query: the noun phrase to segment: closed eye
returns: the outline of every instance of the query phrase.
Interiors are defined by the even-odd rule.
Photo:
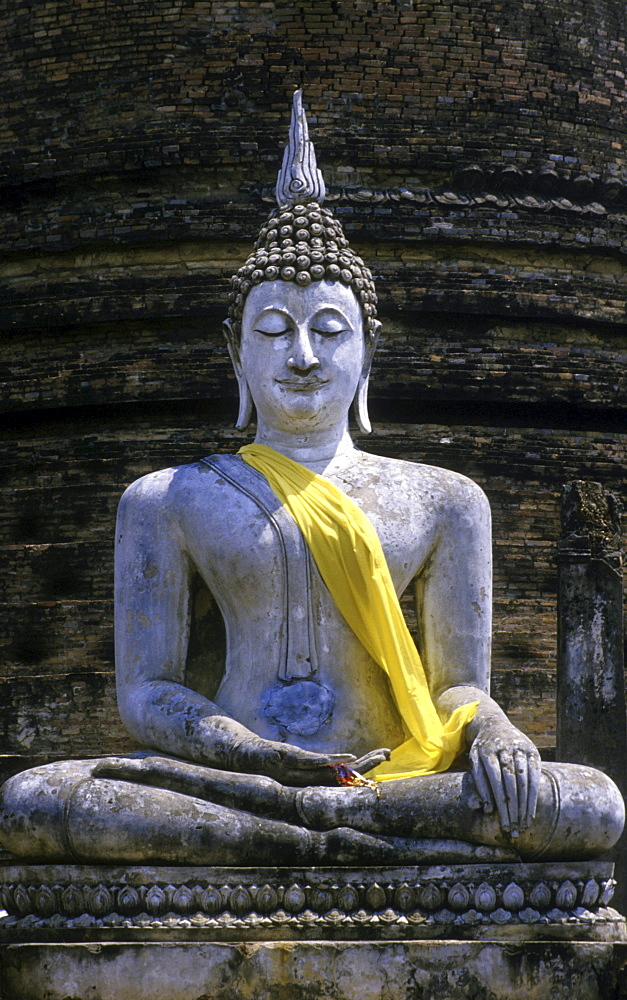
[[[340,325],[338,326],[333,325],[328,327],[320,327],[312,326],[311,328],[312,332],[326,338],[330,338],[335,337],[343,333],[348,332],[346,328]]]
[[[279,337],[285,335],[289,332],[289,328],[282,329],[276,330],[270,330],[259,328],[255,328],[255,332],[262,335],[266,337],[274,338]]]

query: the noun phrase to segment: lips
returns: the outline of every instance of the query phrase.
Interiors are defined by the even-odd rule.
[[[326,384],[328,380],[324,379],[314,378],[306,377],[308,378],[276,379],[277,383],[288,390],[295,391],[314,391]]]

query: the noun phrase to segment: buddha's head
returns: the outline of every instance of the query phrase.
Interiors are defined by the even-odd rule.
[[[339,222],[323,204],[325,188],[308,135],[299,90],[295,95],[290,138],[276,188],[278,206],[262,228],[251,256],[232,278],[225,332],[240,391],[240,410],[236,427],[243,429],[249,422],[253,402],[259,413],[285,424],[296,421],[303,429],[345,417],[354,399],[357,424],[363,432],[371,431],[367,411],[367,384],[379,326],[376,316],[376,294],[371,272],[351,249]]]

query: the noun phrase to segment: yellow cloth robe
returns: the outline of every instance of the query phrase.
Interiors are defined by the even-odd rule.
[[[363,511],[330,481],[265,445],[251,444],[239,449],[242,458],[265,477],[273,491],[291,514],[304,536],[321,576],[343,617],[371,656],[387,674],[398,709],[411,738],[392,751],[391,758],[369,772],[369,777],[382,781],[445,771],[464,748],[463,728],[476,714],[478,702],[459,706],[443,724],[433,704],[418,651],[406,625],[377,533]]]

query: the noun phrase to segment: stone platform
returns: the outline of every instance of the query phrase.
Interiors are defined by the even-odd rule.
[[[0,998],[13,1000],[306,1000],[519,1000],[627,1000],[625,920],[610,905],[614,886],[612,865],[601,861],[575,864],[530,864],[368,868],[281,869],[70,866],[10,864],[0,868],[0,900],[6,914],[0,917]]]

